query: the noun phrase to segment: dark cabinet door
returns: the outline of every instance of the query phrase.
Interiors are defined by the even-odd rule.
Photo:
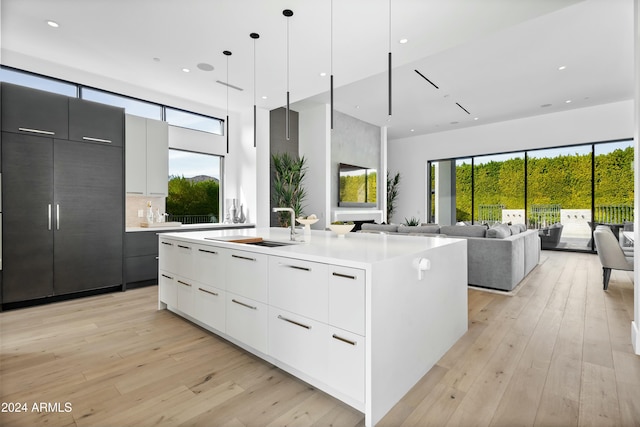
[[[124,218],[123,152],[121,148],[105,145],[56,140],[54,144],[54,173],[55,227],[54,250],[54,286],[55,294],[62,294],[111,286],[122,285],[123,240]]]
[[[93,142],[113,145],[114,146],[123,146],[124,132],[124,110],[120,108],[98,103],[75,98],[69,98],[69,139],[84,142]]]
[[[68,139],[68,118],[69,98],[65,96],[2,82],[2,105],[1,120],[2,130],[9,132],[44,135],[54,138]]]
[[[53,139],[47,138],[2,132],[2,181],[3,213],[2,217],[3,277],[3,303],[27,300],[50,296],[53,292]]]

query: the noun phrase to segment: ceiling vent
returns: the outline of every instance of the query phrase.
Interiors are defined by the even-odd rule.
[[[243,89],[239,87],[233,85],[219,80],[215,80],[217,81],[215,82],[228,87],[239,91],[243,91]]]
[[[429,83],[434,87],[437,89],[439,89],[439,87],[435,84],[419,71],[416,68],[414,71]]]

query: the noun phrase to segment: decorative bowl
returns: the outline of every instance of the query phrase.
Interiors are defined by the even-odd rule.
[[[344,237],[345,234],[350,232],[355,226],[355,224],[330,224],[329,227],[332,231],[338,235],[338,237]]]
[[[301,224],[307,226],[314,224],[319,221],[319,218],[310,219],[302,218],[296,218],[296,221]]]

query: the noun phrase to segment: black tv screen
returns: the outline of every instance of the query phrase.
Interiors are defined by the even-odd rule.
[[[369,168],[340,163],[339,166],[339,201],[338,205],[341,207],[373,207],[377,206],[377,173],[376,169]]]

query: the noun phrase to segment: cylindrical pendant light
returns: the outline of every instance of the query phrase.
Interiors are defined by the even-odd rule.
[[[257,130],[256,95],[256,40],[260,37],[258,33],[251,33],[250,36],[254,41],[253,58],[253,137],[254,147],[256,147],[257,137]]]
[[[334,86],[333,63],[333,0],[330,0],[330,105],[330,119],[331,131],[334,127]]]
[[[282,13],[287,18],[286,37],[286,90],[287,88],[286,97],[286,114],[285,118],[286,136],[286,140],[290,140],[290,103],[289,80],[289,21],[289,17],[293,16],[293,11],[289,9],[285,9]]]
[[[226,123],[225,121],[226,127],[226,153],[229,154],[229,95],[229,58],[232,54],[232,52],[226,50],[222,52],[226,57],[226,84]]]
[[[391,36],[392,38],[391,31],[392,26],[391,24],[392,20],[391,19],[391,0],[389,0],[389,41],[388,64],[388,115],[391,116],[392,114],[392,63],[391,40]]]

